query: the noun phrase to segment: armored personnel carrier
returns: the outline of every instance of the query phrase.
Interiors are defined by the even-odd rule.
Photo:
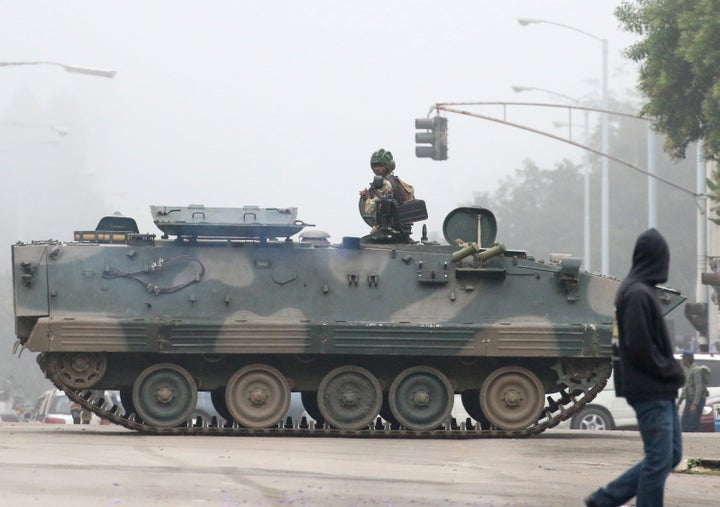
[[[443,230],[447,244],[410,239],[410,224],[427,217],[423,201],[377,207],[389,216],[363,217],[374,228],[367,238],[346,237],[336,244],[297,218],[297,208],[151,206],[152,218],[163,235],[141,234],[131,217],[104,217],[95,230],[75,232],[73,241],[36,241],[12,245],[16,347],[40,353],[37,361],[49,379],[87,409],[124,427],[152,433],[271,434],[453,437],[533,435],[570,417],[603,388],[610,373],[613,298],[619,280],[582,271],[580,258],[542,261],[496,242],[497,222],[489,210],[471,207],[457,208],[445,218]],[[222,420],[188,422],[200,391],[208,391]],[[283,421],[292,392],[300,392],[311,421]],[[677,292],[659,288],[667,312],[684,300]],[[470,418],[459,423],[449,418],[457,394]],[[119,390],[122,407],[102,398],[103,391]]]

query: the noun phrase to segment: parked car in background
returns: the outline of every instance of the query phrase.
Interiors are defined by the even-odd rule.
[[[700,422],[700,432],[715,432],[716,430],[715,423],[716,417],[720,417],[720,414],[716,414],[714,405],[720,405],[720,396],[709,396],[706,401],[702,414]]]
[[[570,428],[575,429],[596,430],[625,429],[637,427],[637,420],[634,411],[627,402],[625,398],[616,398],[613,375],[611,375],[606,387],[587,405],[570,419]],[[720,355],[704,354],[695,354],[695,364],[704,365],[710,367],[711,375],[709,387],[710,397],[720,396]],[[676,355],[676,359],[680,360],[680,355]]]
[[[12,393],[12,382],[9,378],[4,384],[0,384],[0,421],[7,422],[19,422],[19,416],[16,407],[21,400],[20,399],[16,400]]]
[[[614,385],[614,376],[611,374],[606,386],[594,399],[571,418],[569,425],[571,429],[596,430],[629,429],[637,427],[637,419],[634,411],[624,398],[616,396]]]
[[[560,423],[556,428],[563,429],[606,430],[637,427],[637,422],[634,411],[629,405],[625,399],[616,397],[614,387],[614,380],[612,373],[606,386],[594,399],[571,418]],[[458,424],[466,420],[469,416],[463,407],[460,395],[455,395],[455,399],[452,414]]]
[[[41,423],[56,424],[73,424],[73,419],[70,407],[70,401],[63,391],[57,389],[53,389],[47,391],[41,395],[36,404],[33,413],[33,420]]]
[[[0,401],[0,421],[5,422],[19,422],[20,418],[16,411],[13,407],[12,401]]]

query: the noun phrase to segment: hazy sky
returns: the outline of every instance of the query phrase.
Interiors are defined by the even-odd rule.
[[[366,234],[367,227],[357,214],[357,192],[372,179],[368,156],[381,146],[394,152],[398,175],[415,186],[417,197],[427,200],[430,231],[440,231],[445,215],[459,204],[471,201],[474,192],[492,190],[500,178],[512,174],[526,157],[548,167],[566,157],[580,161],[579,150],[523,131],[471,118],[449,114],[449,161],[439,162],[414,157],[414,117],[424,117],[433,103],[447,101],[557,101],[541,93],[514,94],[511,85],[536,86],[579,98],[597,99],[600,93],[601,43],[589,37],[548,23],[520,27],[517,17],[540,18],[573,26],[609,40],[610,93],[623,98],[634,87],[635,69],[620,53],[634,38],[620,29],[612,12],[618,0],[490,1],[369,0],[352,3],[334,1],[164,1],[0,0],[0,61],[49,61],[118,70],[114,80],[71,74],[53,66],[0,67],[0,121],[25,121],[18,112],[8,118],[8,105],[19,89],[28,88],[42,106],[58,96],[72,96],[87,131],[67,135],[86,135],[87,156],[80,170],[95,177],[109,213],[118,210],[137,218],[143,232],[158,232],[150,220],[149,204],[227,206],[299,207],[299,217],[329,232],[333,240]],[[543,122],[549,129],[553,120],[566,120],[565,113],[532,114],[514,108],[510,120]],[[487,108],[476,111],[499,114],[499,110]],[[0,165],[4,148],[0,129]],[[95,217],[77,228],[95,225]],[[67,118],[67,125],[77,124],[78,118]],[[67,206],[83,206],[75,200]]]

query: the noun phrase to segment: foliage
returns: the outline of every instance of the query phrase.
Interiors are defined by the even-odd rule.
[[[639,88],[647,98],[641,114],[655,118],[655,129],[666,136],[665,149],[674,158],[684,158],[689,143],[703,139],[704,143],[704,155],[709,159],[715,159],[720,153],[720,15],[720,0],[637,0],[633,2],[623,2],[614,13],[627,30],[641,36],[641,40],[627,49],[627,56],[640,64]]]
[[[489,208],[496,214],[500,223],[498,239],[511,249],[523,249],[537,256],[547,257],[552,252],[560,253],[557,247],[562,246],[566,253],[577,253],[582,251],[582,222],[572,221],[572,225],[568,226],[567,214],[569,210],[582,210],[582,183],[578,167],[567,160],[560,162],[554,170],[541,169],[531,160],[525,160],[522,168],[516,170],[514,176],[509,176],[501,181],[495,194],[482,193],[475,196],[475,202]]]
[[[716,163],[711,173],[711,177],[706,179],[707,195],[708,193],[709,200],[715,203],[711,205],[708,211],[709,219],[717,225],[720,225],[720,168]],[[709,215],[714,214],[716,219]]]

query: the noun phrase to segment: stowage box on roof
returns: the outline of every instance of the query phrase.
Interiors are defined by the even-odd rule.
[[[154,223],[167,235],[201,237],[228,237],[243,238],[288,237],[302,230],[305,224],[297,220],[297,207],[279,208],[261,208],[257,206],[246,206],[234,208],[214,207],[206,207],[202,205],[176,206],[151,206],[150,207]]]

